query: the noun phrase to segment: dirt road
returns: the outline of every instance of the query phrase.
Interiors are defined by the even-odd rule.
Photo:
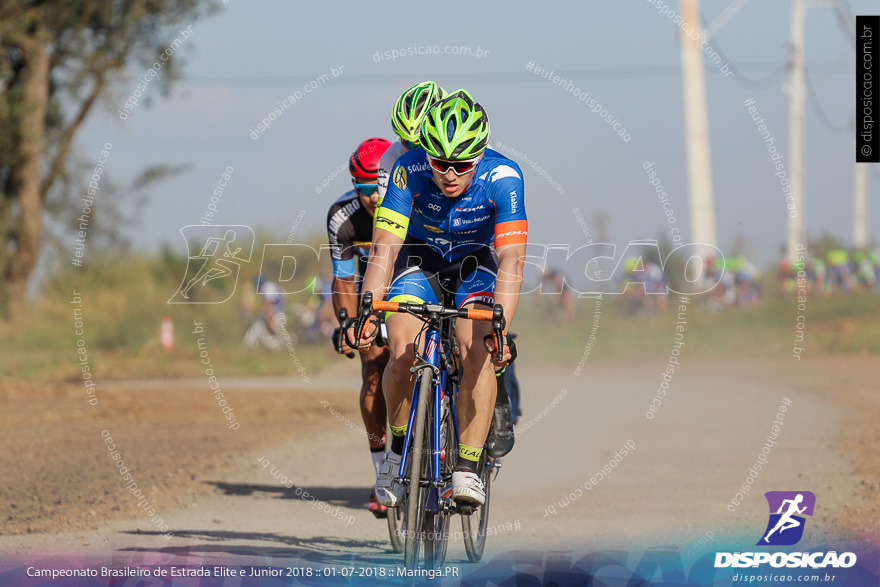
[[[877,358],[853,357],[797,362],[740,360],[692,363],[683,360],[652,420],[646,416],[660,386],[664,364],[588,366],[577,376],[571,368],[520,371],[524,409],[515,451],[506,458],[493,489],[487,556],[516,549],[579,550],[675,545],[687,552],[701,537],[712,536],[711,548],[754,545],[767,522],[766,490],[807,490],[817,494],[817,507],[802,544],[807,547],[843,534],[877,540],[878,436],[870,415],[878,407]],[[5,386],[2,395],[9,409],[0,420],[11,441],[2,466],[9,472],[0,503],[7,514],[0,546],[7,555],[34,558],[54,553],[67,556],[158,557],[174,562],[218,560],[255,564],[277,556],[315,562],[398,562],[389,549],[385,522],[375,520],[364,508],[373,477],[357,406],[358,379],[354,362],[342,361],[338,372],[312,375],[308,384],[295,379],[219,380],[241,428],[232,430],[204,380],[101,383],[98,407],[87,406],[79,387]],[[130,472],[172,535],[167,541],[116,469],[105,440],[110,435]],[[733,511],[728,508],[760,455],[785,400],[789,402],[765,465]],[[451,562],[466,562],[462,542],[454,536],[448,555]]]

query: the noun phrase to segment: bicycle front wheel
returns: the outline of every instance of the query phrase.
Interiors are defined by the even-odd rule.
[[[405,506],[402,505],[394,508],[388,508],[387,513],[387,521],[391,545],[394,553],[402,553],[404,550],[404,538],[406,530],[405,519]]]
[[[448,546],[450,521],[452,513],[446,509],[444,502],[448,499],[441,494],[445,488],[451,495],[451,485],[448,489],[441,483],[438,496],[439,510],[437,514],[426,512],[425,529],[428,534],[425,541],[425,557],[426,567],[435,569],[440,567],[445,562]],[[458,444],[454,428],[452,410],[448,409],[445,420],[440,422],[440,426],[446,428],[446,443],[444,447],[445,453],[441,461],[441,481],[448,478],[451,483],[451,477],[458,454]]]
[[[428,477],[429,452],[430,444],[428,437],[428,410],[431,404],[432,388],[432,378],[430,369],[422,369],[419,375],[420,379],[419,396],[413,424],[413,444],[409,456],[411,464],[409,486],[407,491],[404,552],[405,566],[409,569],[416,569],[424,531],[424,516],[430,487],[421,487],[420,479]]]

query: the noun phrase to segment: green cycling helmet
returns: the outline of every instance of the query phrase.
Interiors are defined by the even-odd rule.
[[[393,130],[402,141],[408,141],[412,143],[419,144],[420,125],[425,114],[433,103],[444,98],[446,94],[444,90],[433,81],[426,81],[415,85],[404,92],[394,104],[391,118]]]
[[[480,104],[475,102],[467,91],[460,89],[431,106],[421,123],[420,144],[430,156],[447,160],[463,160],[472,159],[480,155],[487,146],[490,133],[489,121],[486,112]]]
[[[830,265],[835,266],[840,266],[847,265],[849,261],[849,256],[845,250],[839,249],[835,249],[828,252],[827,258]]]

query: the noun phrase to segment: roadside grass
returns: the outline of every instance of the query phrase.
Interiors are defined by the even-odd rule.
[[[792,356],[794,347],[801,347],[801,357],[841,354],[880,353],[880,294],[864,294],[844,297],[808,298],[802,313],[804,317],[803,342],[796,343],[798,306],[795,299],[770,297],[754,308],[734,308],[719,312],[709,311],[698,298],[692,297],[684,314],[683,355],[690,358],[749,357],[775,357]],[[532,299],[520,304],[513,330],[523,335],[518,340],[522,364],[558,364],[569,365],[588,362],[662,359],[669,356],[675,339],[679,308],[678,295],[669,296],[669,308],[666,314],[635,316],[625,315],[613,296],[605,296],[601,302],[591,299],[576,300],[577,316],[564,325],[552,319],[552,310],[546,300]],[[598,302],[598,325],[592,347],[587,351]]]
[[[84,275],[64,271],[47,284],[39,301],[25,314],[0,323],[0,376],[33,382],[80,381],[81,376],[72,302],[75,290],[80,294],[85,345],[90,371],[96,379],[199,377],[204,375],[197,340],[202,336],[217,376],[289,375],[294,378],[308,376],[346,361],[333,352],[329,341],[295,345],[295,359],[289,353],[247,349],[241,341],[247,324],[239,315],[240,296],[221,304],[167,305],[180,273],[162,273],[165,269],[152,258],[136,257],[101,263]],[[683,356],[689,358],[748,357],[791,357],[795,345],[803,348],[802,357],[880,352],[880,294],[863,294],[844,297],[808,298],[804,311],[804,342],[796,344],[797,306],[795,299],[767,296],[758,307],[712,312],[693,296],[684,317]],[[627,316],[614,296],[605,296],[601,302],[588,298],[576,300],[576,317],[564,323],[554,320],[553,296],[523,295],[512,331],[517,332],[521,365],[575,365],[609,361],[662,360],[670,355],[678,321],[678,295],[669,296],[669,311],[663,315]],[[169,352],[161,348],[159,336],[162,317],[172,317],[177,347]],[[598,327],[592,347],[586,352],[598,304]],[[202,323],[203,334],[193,334],[195,321]],[[297,372],[297,361],[305,373]]]

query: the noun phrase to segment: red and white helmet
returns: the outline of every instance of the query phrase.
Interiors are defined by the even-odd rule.
[[[390,147],[392,143],[384,138],[374,137],[361,142],[350,158],[349,165],[350,174],[357,179],[377,180],[378,171],[382,155]]]

